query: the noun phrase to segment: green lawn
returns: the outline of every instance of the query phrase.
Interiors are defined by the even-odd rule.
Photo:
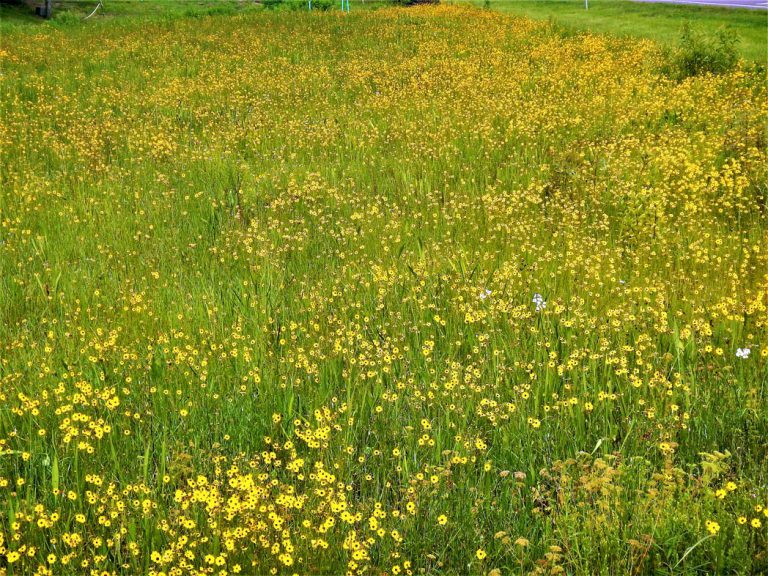
[[[101,0],[102,6],[97,13],[97,17],[93,22],[107,18],[123,17],[162,18],[235,14],[259,9],[259,5],[254,2],[235,0]],[[0,30],[11,29],[16,26],[45,25],[46,21],[36,16],[33,9],[19,1],[0,1]],[[91,13],[98,3],[98,0],[54,0],[54,13],[53,24],[74,24]]]
[[[265,10],[264,4],[249,0],[101,0],[102,5],[90,24],[106,20],[119,19],[167,20],[175,18],[235,15]],[[36,16],[33,9],[18,0],[0,0],[0,34],[21,27],[54,25],[59,26],[76,26],[95,9],[100,0],[54,0],[54,18],[50,21],[46,21]],[[356,11],[363,9],[369,10],[389,6],[391,2],[379,0],[351,0]],[[302,12],[306,9],[307,0],[284,0],[278,10]],[[314,11],[322,11],[323,4],[327,5],[328,0],[313,0]],[[331,0],[330,9],[338,9],[340,0]]]
[[[491,8],[517,15],[540,19],[554,18],[558,23],[581,30],[651,38],[665,45],[675,45],[679,38],[682,25],[688,21],[695,27],[705,30],[715,30],[720,27],[732,28],[740,39],[739,48],[741,55],[746,59],[763,63],[768,62],[768,13],[760,10],[734,9],[680,5],[647,4],[622,0],[589,0],[589,10],[585,10],[584,0],[490,0]],[[483,5],[483,0],[473,0],[474,5]]]

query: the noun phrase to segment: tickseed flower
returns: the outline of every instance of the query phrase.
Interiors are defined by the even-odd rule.
[[[529,540],[526,539],[522,537],[520,537],[515,540],[515,544],[518,546],[522,547],[526,547],[530,544]]]
[[[1,91],[9,99],[0,138],[10,151],[0,222],[0,265],[11,291],[12,322],[0,322],[0,499],[9,501],[0,530],[0,574],[104,574],[145,572],[154,576],[305,573],[414,575],[425,565],[503,576],[545,554],[548,572],[566,571],[566,553],[549,538],[569,527],[568,511],[554,504],[563,485],[586,526],[596,526],[615,499],[628,514],[651,503],[671,541],[685,541],[688,526],[675,521],[681,507],[704,540],[735,536],[762,545],[768,516],[760,471],[715,445],[685,431],[760,405],[755,373],[768,358],[768,301],[765,297],[764,194],[751,183],[762,177],[766,151],[757,137],[766,119],[764,78],[743,67],[681,83],[663,81],[639,64],[660,59],[659,49],[633,40],[606,37],[561,38],[533,22],[447,5],[408,17],[383,11],[356,19],[345,63],[325,49],[303,58],[303,45],[337,41],[334,20],[281,17],[279,26],[253,20],[179,21],[173,33],[190,46],[190,64],[166,57],[167,38],[136,28],[54,35],[71,64],[95,59],[104,40],[134,82],[118,83],[120,69],[98,76],[87,65],[80,83],[62,82],[68,69],[27,70],[49,45],[26,34],[0,48]],[[496,516],[501,490],[532,501],[518,510],[522,526],[547,518],[546,535],[480,523],[453,565],[439,565],[443,547],[411,522],[424,513],[433,532],[452,532],[464,502],[460,486],[471,486],[474,517]],[[571,460],[572,448],[620,427],[627,433],[620,458],[595,450]],[[701,573],[755,571],[760,558],[700,555]],[[676,453],[699,455],[717,480],[707,482],[670,462]],[[725,379],[738,393],[707,405],[697,390]],[[492,459],[512,436],[525,439],[514,468]],[[82,251],[77,291],[58,269]],[[59,96],[43,116],[32,102],[39,93]],[[609,95],[607,106],[580,106],[576,97]],[[542,443],[548,452],[543,471],[525,474],[537,463]],[[631,473],[638,486],[620,493],[619,479]],[[46,157],[57,158],[72,170],[49,170]],[[414,47],[419,54],[415,68],[400,58]],[[697,122],[668,120],[693,108]],[[593,537],[587,529],[573,536],[575,547]],[[528,67],[548,75],[532,83]],[[547,143],[528,154],[530,139]],[[501,550],[510,562],[495,566]]]

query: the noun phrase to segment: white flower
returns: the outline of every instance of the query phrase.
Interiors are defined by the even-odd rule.
[[[491,290],[486,289],[482,291],[479,296],[481,300],[484,300],[485,299],[492,293]]]
[[[749,357],[751,351],[750,348],[738,348],[736,352],[736,356],[739,358],[746,359]]]
[[[533,296],[532,302],[536,304],[536,311],[538,312],[546,308],[546,302],[541,294],[537,293]]]

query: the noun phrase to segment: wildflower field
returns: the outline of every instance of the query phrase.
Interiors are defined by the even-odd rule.
[[[662,49],[648,41],[569,33],[548,24],[471,8],[441,7],[324,13],[254,12],[237,16],[98,21],[83,26],[18,28],[3,35],[0,59],[0,575],[436,574],[535,575],[762,574],[768,570],[768,193],[766,70],[744,63],[720,75],[675,76]]]

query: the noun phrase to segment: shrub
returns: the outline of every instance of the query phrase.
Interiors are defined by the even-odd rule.
[[[70,11],[64,10],[55,10],[52,17],[51,21],[57,25],[68,26],[78,24],[82,21],[82,17],[80,15]]]
[[[722,28],[711,33],[693,29],[689,23],[685,23],[681,36],[679,46],[672,56],[670,71],[680,79],[707,73],[718,74],[734,69],[738,61],[737,47],[739,39],[732,31]]]
[[[291,0],[285,4],[291,11],[305,11],[309,10],[309,0]],[[312,0],[311,8],[312,10],[327,11],[337,4],[331,0]]]
[[[439,0],[395,0],[395,3],[401,5],[408,6],[424,4],[439,4]]]

